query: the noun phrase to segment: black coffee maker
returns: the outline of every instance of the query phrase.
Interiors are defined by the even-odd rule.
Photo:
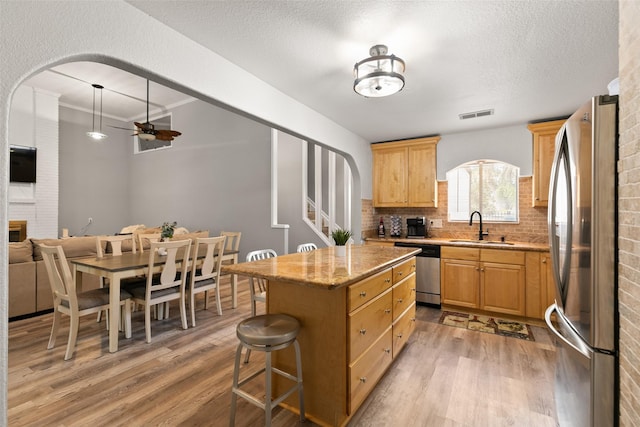
[[[426,224],[425,217],[416,217],[414,218],[407,218],[407,238],[425,238],[426,234]]]

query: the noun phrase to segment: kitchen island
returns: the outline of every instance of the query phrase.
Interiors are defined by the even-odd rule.
[[[222,267],[225,272],[268,279],[266,312],[288,314],[297,318],[302,325],[298,338],[301,348],[306,416],[319,425],[338,426],[345,425],[372,390],[403,347],[414,328],[415,322],[415,255],[420,251],[412,248],[365,246],[352,245],[347,247],[346,256],[337,256],[333,247]],[[293,350],[288,348],[274,353],[274,366],[292,372],[296,369]],[[276,375],[274,379],[274,393],[278,394],[291,385]],[[294,395],[282,403],[287,408],[297,412],[299,406]]]

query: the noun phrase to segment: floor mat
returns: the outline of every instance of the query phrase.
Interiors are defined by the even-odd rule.
[[[532,341],[535,341],[531,327],[525,323],[486,316],[457,312],[443,311],[439,321],[440,324],[468,329],[471,330],[489,333]]]

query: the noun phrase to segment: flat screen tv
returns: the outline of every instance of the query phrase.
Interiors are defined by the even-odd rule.
[[[10,182],[36,183],[36,169],[37,149],[34,147],[14,146],[10,146]]]

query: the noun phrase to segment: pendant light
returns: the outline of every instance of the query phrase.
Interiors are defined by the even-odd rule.
[[[405,70],[405,62],[394,55],[387,55],[389,49],[384,45],[375,45],[369,50],[370,57],[356,63],[354,67],[354,73],[355,79],[353,88],[355,92],[365,97],[382,97],[391,95],[400,91],[403,89],[405,82],[403,74]]]
[[[102,92],[103,86],[96,84],[92,84],[93,88],[93,116],[92,131],[88,132],[87,131],[87,135],[93,139],[97,140],[101,140],[107,138],[106,134],[102,133]],[[96,115],[96,89],[100,89],[100,110],[99,125],[99,129],[97,132],[95,127]]]

